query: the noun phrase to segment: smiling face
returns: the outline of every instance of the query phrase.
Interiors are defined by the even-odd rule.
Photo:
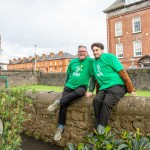
[[[102,55],[103,51],[104,50],[99,47],[95,46],[92,48],[92,49],[94,57],[96,58],[94,59],[97,59]]]
[[[88,55],[88,53],[86,47],[82,46],[79,46],[78,51],[78,57],[80,61],[81,59],[81,61],[85,59]]]

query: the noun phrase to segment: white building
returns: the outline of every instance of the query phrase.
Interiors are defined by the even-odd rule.
[[[7,70],[7,64],[5,63],[1,63],[0,61],[0,69],[3,70]]]

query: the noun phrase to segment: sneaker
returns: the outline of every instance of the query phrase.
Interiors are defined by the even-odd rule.
[[[60,104],[60,100],[56,100],[53,104],[51,104],[48,108],[49,111],[53,111],[58,108]]]
[[[54,141],[55,140],[57,141],[61,139],[61,136],[63,132],[63,129],[62,128],[58,128],[56,133],[54,137]]]

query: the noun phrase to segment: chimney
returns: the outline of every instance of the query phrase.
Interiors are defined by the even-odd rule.
[[[42,54],[42,57],[43,59],[46,58],[46,54]]]
[[[13,63],[17,63],[15,62],[17,61],[14,57],[13,62]]]
[[[27,60],[26,59],[26,57],[23,57],[23,61]]]
[[[22,59],[23,58],[18,58],[18,62],[20,62]]]
[[[39,57],[39,55],[35,55],[35,58],[38,59]]]
[[[63,51],[59,51],[59,56],[61,57],[63,55]]]
[[[12,60],[9,60],[9,64],[13,62]]]
[[[29,56],[29,62],[32,58],[32,56]]]
[[[51,52],[49,55],[49,57],[51,57],[55,54]]]

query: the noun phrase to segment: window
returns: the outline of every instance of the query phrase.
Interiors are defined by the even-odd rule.
[[[132,19],[133,31],[133,33],[136,33],[141,32],[141,22],[140,17],[136,17]]]
[[[123,58],[124,57],[123,54],[123,44],[121,43],[117,44],[116,45],[116,56],[119,58]]]
[[[141,56],[142,56],[142,43],[139,39],[138,41],[134,41],[133,43],[134,51],[134,57]]]
[[[62,61],[60,61],[60,65],[62,65]]]
[[[122,22],[120,21],[118,22],[116,22],[115,25],[115,36],[121,36],[122,34]]]
[[[57,64],[57,62],[55,62],[55,67]]]
[[[141,0],[126,0],[126,4],[130,4],[136,2]]]

